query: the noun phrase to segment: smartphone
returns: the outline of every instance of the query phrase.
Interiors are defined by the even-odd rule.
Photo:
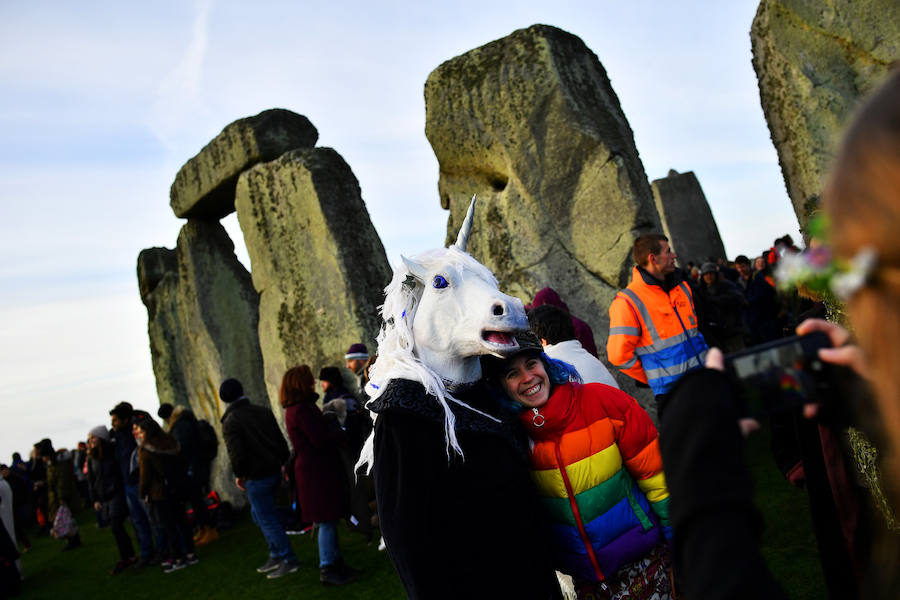
[[[823,332],[814,332],[804,336],[793,336],[749,348],[726,356],[725,369],[739,391],[739,395],[744,405],[744,412],[750,416],[759,416],[788,409],[808,403],[825,403],[832,387],[830,366],[818,358],[818,349],[832,347],[829,337]]]

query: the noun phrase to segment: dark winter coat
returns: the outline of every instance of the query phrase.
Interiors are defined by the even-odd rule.
[[[186,496],[186,466],[179,456],[179,443],[170,435],[163,432],[151,439],[146,439],[139,449],[139,456],[140,478],[139,489],[140,497],[150,502],[159,502],[169,500],[183,500]]]
[[[376,413],[374,474],[380,523],[388,551],[410,599],[506,598],[541,599],[556,597],[559,591],[549,557],[546,526],[529,474],[527,443],[512,414],[498,423],[452,403],[451,407],[457,419],[456,430],[465,458],[446,451],[443,411],[434,397],[427,396],[421,383],[405,380],[392,380],[369,406]],[[456,397],[481,410],[498,415],[497,402],[480,383],[471,390]]]
[[[131,470],[131,459],[132,455],[137,448],[137,444],[131,432],[131,427],[130,423],[121,431],[113,430],[111,433],[121,474],[126,485],[137,485],[139,480],[139,472]]]
[[[335,420],[330,427],[316,403],[317,394],[313,394],[297,403],[287,407],[285,411],[285,422],[289,438],[294,451],[294,471],[300,509],[303,521],[320,523],[336,520],[347,515],[349,511],[349,495],[348,482],[340,455],[340,446],[345,443],[346,437]]]
[[[102,449],[101,453],[102,457],[89,457],[87,479],[91,502],[99,502],[101,506],[101,514],[105,520],[110,521],[127,513],[124,484],[118,462],[115,455],[115,449],[112,443],[101,441]]]
[[[700,328],[709,345],[722,348],[727,352],[737,350],[730,344],[730,340],[745,333],[743,314],[747,302],[740,288],[731,282],[720,277],[710,286],[701,280],[696,286],[695,298],[698,318],[700,322]]]
[[[252,404],[245,396],[230,403],[221,420],[224,440],[235,477],[256,480],[280,474],[282,465],[286,462],[290,454],[287,444],[275,418],[270,409]]]

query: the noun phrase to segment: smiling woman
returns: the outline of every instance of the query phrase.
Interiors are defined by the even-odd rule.
[[[537,337],[531,332],[515,335],[521,350],[504,360],[486,359],[489,379],[520,407],[520,420],[532,441],[530,455],[534,481],[554,523],[551,529],[556,568],[573,577],[579,597],[617,598],[674,598],[666,542],[671,536],[668,520],[668,493],[662,471],[657,432],[646,412],[629,396],[615,388],[601,384],[582,385],[574,368],[546,356]]]

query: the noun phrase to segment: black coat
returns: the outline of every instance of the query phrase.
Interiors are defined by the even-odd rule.
[[[490,598],[541,599],[557,597],[559,590],[551,564],[546,527],[529,474],[526,440],[512,417],[499,424],[451,403],[457,419],[457,435],[466,459],[451,453],[449,460],[444,435],[443,412],[435,398],[425,395],[422,384],[406,380],[391,380],[382,395],[368,406],[379,415],[375,424],[374,475],[380,523],[389,554],[410,599]],[[483,411],[497,414],[496,405],[482,385],[458,397]]]
[[[101,502],[101,512],[104,518],[108,520],[127,514],[124,485],[120,468],[115,453],[114,446],[108,442],[100,442],[104,445],[103,452],[103,458],[88,457],[88,486],[91,502]]]
[[[235,477],[256,480],[279,474],[290,453],[288,446],[271,410],[251,403],[245,396],[230,403],[221,420],[223,428],[223,436]]]

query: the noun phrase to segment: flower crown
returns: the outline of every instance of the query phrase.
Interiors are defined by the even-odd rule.
[[[779,262],[775,275],[778,287],[785,291],[801,288],[820,296],[832,295],[844,302],[848,301],[853,295],[869,281],[877,265],[878,259],[876,250],[870,246],[863,246],[852,259],[848,261],[836,258],[833,254],[832,248],[827,244],[829,227],[827,219],[820,213],[809,222],[808,231],[811,240],[818,240],[818,244],[808,248],[801,253],[789,253],[784,255]]]

